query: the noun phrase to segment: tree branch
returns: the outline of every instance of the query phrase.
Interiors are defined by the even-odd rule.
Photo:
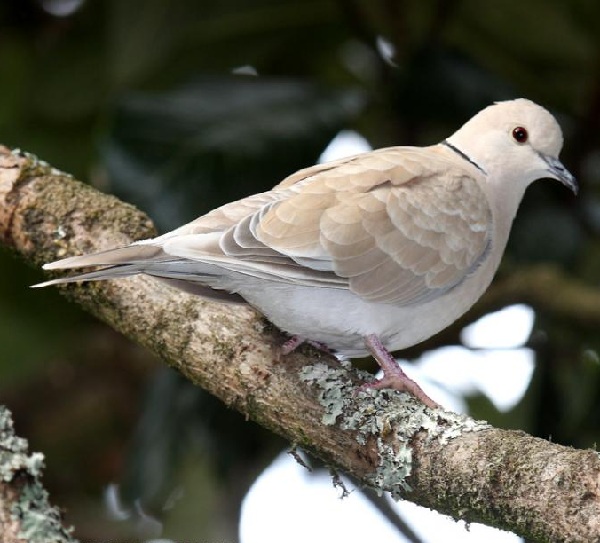
[[[282,342],[279,332],[248,307],[213,304],[168,288],[146,276],[120,280],[63,286],[60,291],[115,328],[160,355],[169,364],[236,410],[349,474],[370,487],[462,519],[493,525],[539,541],[594,541],[600,532],[600,459],[594,451],[576,451],[518,432],[491,428],[487,424],[448,412],[431,411],[405,395],[388,391],[354,392],[365,375],[309,348],[278,361],[272,347]],[[14,153],[0,148],[0,240],[35,265],[69,255],[107,248],[154,234],[151,223],[140,211],[76,181],[27,154]]]

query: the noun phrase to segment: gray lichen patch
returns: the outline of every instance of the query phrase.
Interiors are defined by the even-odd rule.
[[[377,468],[368,478],[368,482],[377,492],[389,491],[395,500],[411,489],[406,480],[412,471],[412,443],[418,433],[421,441],[427,442],[435,440],[443,444],[464,433],[491,428],[486,422],[476,421],[466,416],[440,410],[431,410],[407,394],[391,390],[358,390],[348,378],[347,369],[333,368],[321,363],[303,368],[301,375],[302,381],[319,386],[319,402],[326,409],[321,421],[326,425],[338,424],[341,429],[354,431],[358,444],[366,446],[368,441],[375,444],[379,461]]]
[[[324,364],[317,364],[310,366],[305,366],[300,373],[300,379],[305,382],[317,384],[320,390],[319,395],[319,403],[326,409],[322,419],[323,424],[327,425],[331,425],[335,424],[338,416],[343,415],[345,409],[349,407],[352,399],[351,396],[353,388],[352,384],[344,378],[345,371],[332,368]]]
[[[40,475],[43,468],[43,455],[39,453],[28,454],[28,445],[26,440],[15,435],[13,429],[13,424],[10,412],[4,407],[0,405],[0,480],[4,482],[8,482],[12,481],[16,473],[24,471],[35,478]]]
[[[76,541],[70,535],[69,531],[62,526],[59,511],[48,504],[48,495],[39,481],[43,467],[43,455],[39,453],[28,453],[28,445],[25,439],[15,436],[11,414],[4,406],[0,406],[0,484],[13,484],[18,496],[17,501],[11,505],[11,520],[19,525],[19,538],[32,543],[64,542],[72,543]]]

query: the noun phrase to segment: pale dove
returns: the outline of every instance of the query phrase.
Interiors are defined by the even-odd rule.
[[[305,340],[351,358],[372,354],[383,369],[384,378],[367,386],[374,388],[389,387],[409,391],[431,407],[438,405],[404,374],[389,353],[418,343],[441,331],[467,311],[488,287],[501,260],[513,220],[527,185],[539,178],[557,179],[576,193],[577,182],[557,158],[564,142],[560,127],[550,112],[528,100],[519,99],[495,104],[481,111],[444,142],[428,147],[391,147],[300,170],[272,189],[223,206],[167,234],[124,247],[90,255],[67,258],[44,266],[46,270],[99,266],[100,270],[46,282],[39,286],[75,281],[117,278],[145,272],[187,291],[224,302],[247,302],[293,338],[283,347],[288,352]]]

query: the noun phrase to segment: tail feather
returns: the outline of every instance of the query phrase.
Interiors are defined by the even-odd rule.
[[[189,290],[178,284],[189,283],[201,283],[205,282],[211,285],[208,289],[212,287],[219,288],[219,274],[215,273],[214,266],[167,255],[160,247],[147,245],[134,245],[91,254],[72,257],[53,262],[42,266],[48,270],[57,270],[99,266],[99,269],[70,276],[52,279],[32,286],[38,288],[81,281],[92,281],[121,278],[138,274],[147,274],[178,285],[180,289]],[[196,286],[191,290],[198,290]]]
[[[54,270],[101,266],[101,269],[68,277],[54,279],[31,286],[37,288],[80,281],[90,281],[126,277],[143,272],[141,263],[159,262],[166,256],[161,247],[154,245],[136,243],[131,245],[80,256],[75,256],[48,263],[42,267],[46,270]]]
[[[95,281],[127,277],[139,274],[148,274],[178,289],[204,298],[226,303],[246,303],[244,299],[237,294],[228,292],[226,287],[221,283],[220,274],[216,272],[214,264],[198,262],[171,256],[165,253],[160,246],[146,243],[137,243],[132,245],[85,255],[69,257],[43,265],[44,270],[58,270],[100,266],[100,269],[50,280],[33,285],[32,288],[39,288],[82,281]]]
[[[31,288],[41,288],[53,285],[71,283],[81,281],[92,281],[117,278],[121,278],[141,273],[140,268],[135,264],[129,265],[119,265],[107,267],[95,271],[78,274],[72,276],[54,279],[40,283],[31,286]]]
[[[153,245],[141,244],[134,244],[129,246],[117,248],[90,254],[70,257],[49,263],[43,265],[43,269],[47,270],[68,269],[95,266],[110,266],[137,263],[141,261],[155,260],[160,258],[164,254],[161,247]]]
[[[110,265],[94,271],[82,273],[67,277],[53,279],[34,285],[30,288],[41,288],[49,286],[84,281],[94,281],[127,277],[143,273],[154,277],[180,290],[208,299],[223,303],[246,304],[245,300],[239,295],[219,288],[219,277],[210,272],[210,268],[202,270],[198,263],[178,260],[168,260],[163,252],[164,258],[158,258],[153,261],[139,262],[132,262],[125,264]],[[65,268],[78,267],[77,262],[84,261],[86,267],[88,260],[84,257],[72,257],[52,264],[57,264],[56,269],[63,268],[61,263],[65,263]],[[88,255],[93,258],[99,255]]]

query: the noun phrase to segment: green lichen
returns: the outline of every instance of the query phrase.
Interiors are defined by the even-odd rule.
[[[29,152],[23,151],[18,148],[16,148],[11,151],[13,155],[27,159],[27,169],[25,173],[29,176],[51,175],[72,177],[72,175],[62,171],[52,166],[47,162],[40,159],[35,155]]]
[[[393,499],[400,499],[404,493],[411,490],[406,480],[412,471],[412,443],[418,433],[426,441],[436,440],[443,444],[465,432],[479,431],[490,427],[487,423],[473,420],[465,416],[440,410],[431,410],[407,394],[391,390],[358,390],[348,378],[347,369],[333,368],[322,363],[303,368],[300,378],[305,382],[315,384],[319,387],[319,403],[326,409],[321,421],[326,425],[338,424],[341,429],[354,431],[358,444],[366,445],[368,441],[375,443],[379,460],[377,468],[368,478],[368,482],[377,492],[390,491]]]
[[[68,531],[62,526],[59,511],[48,504],[48,495],[39,481],[44,465],[42,453],[28,453],[28,445],[25,439],[15,436],[11,414],[5,407],[0,406],[0,480],[6,484],[13,484],[18,493],[18,501],[11,506],[11,516],[12,520],[19,523],[20,529],[18,536],[31,543],[76,543]]]

